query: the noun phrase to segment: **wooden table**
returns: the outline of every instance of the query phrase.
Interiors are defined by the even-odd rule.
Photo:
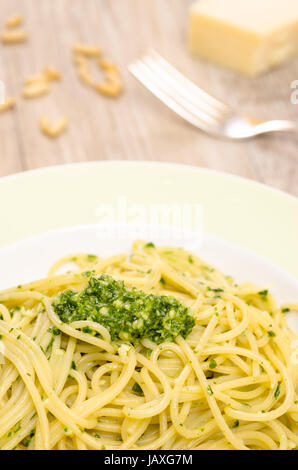
[[[287,118],[298,119],[298,105],[291,104],[291,82],[298,78],[298,59],[257,79],[250,79],[192,57],[186,51],[186,37],[188,10],[191,0],[1,0],[0,12],[2,21],[12,13],[22,13],[25,19],[24,26],[29,34],[29,42],[21,45],[0,46],[0,80],[5,81],[8,94],[16,96],[18,101],[16,109],[0,116],[0,175],[51,165],[90,160],[154,160],[198,165],[251,178],[282,189],[298,196],[298,136],[272,136],[246,143],[234,143],[215,140],[199,132],[179,119],[145,90],[127,71],[127,64],[145,51],[147,47],[153,47],[203,88],[232,105],[241,112],[265,118]],[[105,56],[119,64],[124,76],[125,91],[119,99],[113,100],[101,96],[79,82],[72,61],[72,45],[78,41],[100,45],[103,49]],[[26,100],[20,97],[24,78],[40,72],[46,64],[54,65],[61,71],[63,79],[60,83],[54,83],[50,94],[40,99]],[[69,117],[69,130],[54,141],[46,137],[39,131],[38,120],[43,113],[54,119],[64,114]]]

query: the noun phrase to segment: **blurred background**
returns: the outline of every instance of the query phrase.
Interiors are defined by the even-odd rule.
[[[126,66],[149,48],[153,48],[205,90],[245,114],[270,119],[298,119],[298,104],[291,103],[291,83],[298,78],[298,58],[257,78],[250,78],[191,56],[187,49],[188,10],[193,0],[1,0],[0,7],[1,29],[6,18],[15,14],[22,14],[24,21],[22,27],[29,35],[25,43],[10,45],[0,44],[0,79],[5,83],[7,95],[15,97],[17,102],[13,110],[0,114],[0,176],[40,167],[81,161],[102,160],[150,160],[198,165],[250,178],[273,186],[298,196],[298,135],[278,135],[263,137],[250,142],[238,143],[217,140],[202,133],[185,123],[159,102],[129,74]],[[76,42],[100,46],[105,57],[117,65],[122,73],[124,85],[123,93],[114,99],[100,95],[81,83],[73,63],[72,50]],[[53,65],[61,74],[61,82],[53,83],[49,94],[37,99],[25,100],[21,95],[25,77],[40,73],[48,65]],[[50,139],[41,133],[38,122],[43,114],[55,120],[62,115],[69,119],[68,129],[56,139]]]

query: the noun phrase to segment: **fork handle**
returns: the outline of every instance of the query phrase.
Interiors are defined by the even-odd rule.
[[[293,121],[281,120],[273,120],[265,122],[256,125],[254,128],[257,133],[260,134],[276,132],[283,132],[298,133],[298,122]]]

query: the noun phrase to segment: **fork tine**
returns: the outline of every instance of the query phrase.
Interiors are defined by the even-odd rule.
[[[166,86],[164,86],[163,82],[157,81],[155,76],[148,66],[141,61],[137,61],[129,66],[130,71],[137,79],[161,101],[181,117],[193,125],[207,132],[214,132],[214,120],[202,112],[199,116],[199,113],[194,114],[169,94]]]
[[[218,124],[219,116],[212,116],[199,106],[197,104],[193,104],[189,99],[185,99],[181,91],[181,87],[176,88],[172,83],[168,76],[165,77],[157,75],[155,70],[147,63],[142,60],[138,62],[142,64],[143,71],[146,70],[147,75],[150,76],[152,81],[160,88],[170,97],[177,103],[181,106],[185,108],[187,111],[206,123],[214,126]]]
[[[208,104],[219,111],[225,113],[230,111],[230,108],[225,104],[215,98],[200,88],[187,78],[174,67],[155,51],[151,49],[148,54],[143,57],[148,58],[152,58],[163,67],[164,71],[167,71],[169,75],[176,79],[178,83],[179,83],[192,92],[194,96]]]
[[[174,93],[182,98],[183,100],[188,102],[190,107],[199,109],[204,112],[211,117],[217,120],[222,120],[224,116],[224,113],[212,104],[206,102],[206,100],[200,98],[194,95],[193,91],[188,88],[190,87],[183,84],[179,81],[169,72],[154,59],[147,55],[141,60],[150,67],[150,69],[154,71],[155,75],[168,85]]]

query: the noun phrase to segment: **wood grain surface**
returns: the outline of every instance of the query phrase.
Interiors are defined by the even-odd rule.
[[[186,40],[189,0],[1,0],[0,9],[1,29],[8,15],[19,13],[25,17],[24,27],[29,35],[28,43],[16,45],[0,45],[0,80],[5,82],[8,94],[18,98],[15,110],[0,115],[0,176],[34,168],[72,162],[96,160],[152,160],[193,164],[239,175],[263,182],[298,196],[298,135],[275,135],[244,143],[235,143],[216,140],[196,130],[179,119],[145,90],[127,71],[127,64],[150,47],[154,48],[200,86],[245,114],[263,118],[285,118],[298,119],[298,106],[291,103],[291,83],[298,78],[298,59],[256,79],[247,78],[190,56],[186,48]],[[123,73],[125,90],[122,96],[115,100],[103,97],[82,85],[78,79],[72,61],[72,46],[78,41],[99,45],[103,50],[105,57],[117,63]],[[61,83],[53,83],[50,94],[36,100],[25,100],[20,96],[24,78],[41,72],[45,65],[56,66],[63,76]],[[69,116],[69,129],[57,139],[51,140],[40,132],[38,120],[45,113],[53,120],[62,115]]]

